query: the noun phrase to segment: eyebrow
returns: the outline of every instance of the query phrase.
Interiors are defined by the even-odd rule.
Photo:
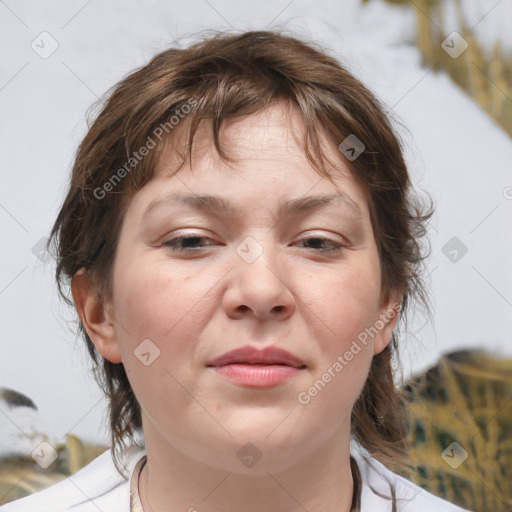
[[[178,194],[170,194],[154,200],[147,207],[143,215],[144,217],[151,211],[164,204],[173,203],[183,204],[198,210],[210,211],[227,214],[233,216],[237,215],[238,209],[227,199],[216,195]],[[316,195],[293,199],[282,202],[279,207],[279,216],[290,214],[298,214],[308,212],[332,204],[339,204],[348,206],[356,215],[361,216],[362,212],[360,206],[350,198],[347,194],[341,192],[337,194],[327,195]]]

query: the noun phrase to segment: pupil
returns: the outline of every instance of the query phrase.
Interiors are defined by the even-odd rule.
[[[200,239],[200,237],[188,237],[184,239],[183,238],[183,242],[187,247],[191,245],[196,245]]]

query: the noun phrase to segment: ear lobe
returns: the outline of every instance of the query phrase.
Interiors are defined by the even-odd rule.
[[[122,357],[116,337],[113,317],[108,311],[109,305],[104,303],[83,267],[76,272],[71,281],[71,289],[76,309],[84,328],[94,344],[101,356],[113,363],[118,363],[122,362]]]
[[[378,332],[374,340],[374,355],[382,352],[391,341],[392,337],[393,331],[398,321],[401,305],[402,293],[400,292],[389,293],[389,298],[383,305],[380,310],[380,314],[375,324]]]

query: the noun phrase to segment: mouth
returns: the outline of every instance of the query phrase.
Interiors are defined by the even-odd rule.
[[[302,359],[292,353],[276,347],[266,347],[263,351],[250,346],[246,346],[226,353],[210,361],[206,366],[212,368],[219,374],[238,385],[249,387],[268,387],[275,386],[284,382],[295,376],[307,367]]]
[[[206,363],[208,367],[218,367],[235,364],[242,365],[258,365],[271,366],[278,365],[291,367],[299,369],[305,368],[306,366],[303,360],[297,356],[285,350],[272,346],[267,347],[263,349],[257,349],[251,346],[246,346],[228,352]]]

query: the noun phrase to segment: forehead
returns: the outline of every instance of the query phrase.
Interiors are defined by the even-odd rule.
[[[294,104],[281,99],[264,110],[248,115],[231,116],[223,120],[219,128],[218,141],[223,151],[236,162],[260,161],[287,162],[302,168],[312,167],[306,155],[306,129],[300,109]],[[199,172],[205,168],[222,168],[223,172],[237,171],[242,167],[223,159],[215,146],[213,126],[210,119],[202,119],[194,135],[189,165]],[[155,167],[155,176],[173,174],[182,168],[184,155],[188,156],[189,123],[186,118],[162,149],[160,157]],[[318,135],[319,150],[325,160],[326,168],[333,176],[347,174],[352,175],[352,171],[342,157],[338,147],[338,143],[331,134],[319,126]]]
[[[223,119],[219,128],[218,139],[223,149],[233,158],[263,158],[271,154],[276,157],[279,152],[305,153],[304,140],[305,128],[301,113],[298,107],[282,100],[273,104],[264,110],[248,115],[234,115]],[[163,149],[159,164],[156,170],[162,172],[169,172],[171,164],[178,165],[181,161],[180,154],[185,154],[188,142],[190,124],[186,118],[182,125],[178,126]],[[206,157],[210,159],[219,160],[219,155],[215,147],[213,125],[210,119],[202,119],[199,124],[194,136],[192,147],[192,160],[197,161]],[[267,151],[262,154],[262,147]]]
[[[322,177],[307,158],[305,146],[305,127],[300,110],[287,102],[281,101],[262,111],[244,116],[233,116],[224,120],[219,130],[219,143],[232,161],[224,160],[215,147],[212,123],[204,119],[199,125],[194,137],[190,162],[184,162],[183,158],[187,153],[189,130],[186,118],[163,148],[152,178],[142,189],[151,189],[152,203],[162,201],[174,191],[189,196],[187,203],[196,206],[221,206],[227,212],[231,207],[225,202],[221,205],[222,199],[211,199],[217,196],[231,197],[231,204],[242,202],[244,197],[255,196],[260,189],[262,201],[269,202],[269,189],[283,205],[288,199],[296,199],[295,204],[289,204],[290,208],[297,210],[304,206],[302,200],[308,196],[323,196],[337,194],[343,197],[336,203],[351,207],[354,213],[361,214],[367,203],[366,191],[357,184],[351,169],[343,159],[335,141],[325,130],[319,131],[319,142],[331,179]],[[145,190],[142,195],[149,198],[149,190]],[[206,205],[204,198],[207,194],[209,198]],[[244,196],[245,191],[255,193]]]

